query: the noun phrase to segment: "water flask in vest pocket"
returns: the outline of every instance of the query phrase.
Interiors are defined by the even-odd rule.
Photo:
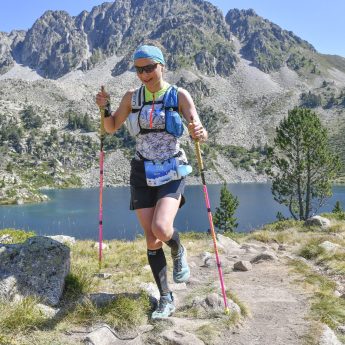
[[[136,113],[131,113],[127,118],[125,122],[125,123],[130,134],[135,137],[136,136],[138,135],[140,131],[140,127],[138,121],[138,114]]]
[[[183,124],[181,117],[179,113],[173,110],[173,108],[167,108],[165,111],[166,131],[170,134],[174,135],[176,137],[181,137],[183,133],[184,129]]]

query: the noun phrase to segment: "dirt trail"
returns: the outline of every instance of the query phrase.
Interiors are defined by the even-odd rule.
[[[252,317],[246,321],[243,328],[231,336],[231,344],[234,345],[299,345],[303,343],[302,337],[308,332],[308,322],[305,317],[308,311],[308,305],[307,296],[293,285],[291,276],[289,276],[287,267],[280,263],[266,262],[254,265],[253,271],[245,272],[234,272],[230,274],[231,280],[229,286],[236,294],[239,298],[247,304],[252,313]]]
[[[227,344],[236,345],[302,345],[304,337],[308,331],[310,325],[306,317],[309,310],[308,297],[294,282],[284,259],[280,259],[276,261],[265,261],[254,264],[252,270],[245,272],[233,271],[232,266],[235,261],[248,260],[251,256],[243,255],[234,259],[227,256],[222,258],[226,288],[234,293],[249,308],[251,315],[241,325],[230,330],[222,331],[217,338],[210,340],[210,344],[223,345]],[[201,257],[189,257],[192,264],[192,282],[186,291],[177,291],[178,301],[178,311],[190,299],[190,295],[206,286],[209,281],[213,282],[214,290],[220,292],[217,269],[213,266],[206,268],[199,265]],[[174,318],[171,329],[177,329],[192,333],[202,323],[208,321],[212,326],[212,319],[192,319]],[[185,344],[184,342],[175,344]]]

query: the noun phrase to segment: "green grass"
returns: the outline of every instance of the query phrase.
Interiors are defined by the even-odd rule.
[[[221,334],[221,330],[217,329],[215,326],[215,324],[205,324],[196,329],[195,333],[205,344],[209,344],[210,345],[216,344],[216,340],[219,335]]]
[[[320,240],[314,239],[307,244],[302,247],[299,252],[298,255],[305,258],[305,259],[312,260],[310,259],[315,259],[323,254],[325,254],[325,249],[318,244],[320,244]]]
[[[326,324],[333,329],[340,325],[344,325],[345,321],[345,300],[328,294],[319,292],[314,296],[311,308],[311,314],[314,320],[316,320]]]
[[[122,330],[135,328],[147,322],[148,316],[151,308],[148,295],[143,292],[137,296],[118,295],[114,301],[103,307],[97,307],[88,299],[85,300],[77,305],[73,312],[67,317],[67,321],[73,324],[88,326],[100,322],[104,322],[113,328]]]
[[[335,282],[332,281],[326,277],[312,271],[308,265],[298,260],[291,260],[290,264],[293,269],[293,271],[300,274],[300,278],[296,280],[305,287],[308,291],[312,291],[313,295],[311,299],[311,306],[310,317],[315,321],[327,324],[330,328],[334,329],[339,325],[343,325],[345,322],[345,300],[335,297],[334,293],[336,286]],[[310,342],[308,343],[312,344],[314,343]]]
[[[27,239],[36,235],[34,232],[30,231],[21,230],[9,228],[4,229],[0,230],[0,237],[1,237],[5,235],[9,235],[12,239],[11,243],[21,243],[26,241]]]
[[[0,302],[0,331],[4,334],[16,333],[17,332],[25,333],[35,329],[43,326],[46,322],[46,318],[40,310],[36,306],[39,301],[38,299],[32,297],[28,297],[21,300],[23,301],[10,303],[3,301]]]

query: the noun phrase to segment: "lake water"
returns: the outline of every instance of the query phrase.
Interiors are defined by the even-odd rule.
[[[79,239],[98,239],[98,223],[99,189],[93,189],[81,189],[49,190],[44,192],[51,198],[49,202],[31,205],[0,206],[0,228],[10,227],[19,229],[32,230],[41,235],[48,235],[63,234],[73,236]],[[288,210],[274,201],[268,184],[229,184],[228,189],[238,197],[240,203],[236,215],[239,225],[237,231],[247,232],[275,220],[277,212],[281,211],[285,216],[289,216]],[[117,188],[105,188],[103,195],[103,205],[104,209],[103,224],[104,239],[123,239],[132,240],[142,232],[134,212],[129,210],[129,187],[119,187]],[[181,232],[190,231],[206,232],[209,227],[202,186],[187,186],[185,191],[186,203],[179,212],[175,220],[175,225]],[[345,207],[345,186],[335,186],[333,190],[333,196],[321,210],[330,212],[338,199]],[[208,190],[213,214],[219,203],[221,185],[209,185]]]

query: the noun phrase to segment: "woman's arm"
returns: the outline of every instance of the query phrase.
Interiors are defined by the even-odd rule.
[[[184,117],[188,123],[188,128],[189,132],[193,139],[197,139],[201,141],[206,141],[208,138],[208,134],[206,130],[203,126],[197,113],[193,100],[188,91],[182,88],[178,89],[179,108],[179,112],[183,114]]]
[[[116,111],[112,112],[110,116],[104,118],[104,127],[107,133],[113,133],[120,128],[123,123],[124,123],[128,116],[131,111],[131,100],[133,92],[132,90],[126,92],[121,101]],[[97,105],[104,108],[109,100],[109,95],[104,91],[97,93],[96,100]]]

